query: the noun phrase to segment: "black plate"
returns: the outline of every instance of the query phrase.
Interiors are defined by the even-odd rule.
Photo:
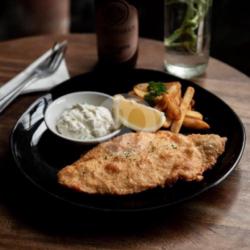
[[[244,149],[245,141],[245,134],[243,125],[238,117],[231,108],[216,96],[195,84],[189,81],[179,79],[161,72],[149,70],[135,70],[123,75],[105,73],[89,73],[75,77],[69,80],[57,87],[50,93],[40,98],[32,104],[26,112],[21,116],[13,130],[11,137],[11,148],[13,156],[18,167],[21,171],[33,184],[55,197],[71,204],[81,207],[104,211],[135,211],[148,210],[172,205],[191,198],[216,185],[226,178],[236,166],[240,159]],[[125,196],[122,197],[89,195],[75,192],[62,187],[57,182],[56,175],[58,170],[77,159],[81,153],[89,149],[85,146],[72,144],[56,137],[46,128],[44,121],[44,113],[49,103],[58,97],[70,92],[90,90],[104,92],[109,94],[124,93],[128,92],[134,84],[141,82],[153,81],[173,81],[177,80],[181,81],[184,90],[188,86],[195,86],[196,109],[202,113],[211,126],[211,129],[205,133],[215,133],[228,138],[224,154],[219,158],[217,163],[212,170],[206,171],[204,180],[198,183],[190,182],[179,182],[168,188],[158,188],[138,194]],[[182,130],[181,133],[200,132],[202,131],[192,131]]]

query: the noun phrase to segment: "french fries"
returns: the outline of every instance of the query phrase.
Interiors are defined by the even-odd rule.
[[[186,113],[186,117],[197,119],[203,120],[203,116],[200,112],[192,110],[188,110]]]
[[[187,128],[203,130],[208,129],[210,128],[209,124],[208,124],[204,121],[200,119],[198,119],[191,117],[186,116],[183,121],[183,126]]]
[[[170,130],[175,133],[179,133],[180,130],[184,119],[186,115],[186,113],[191,102],[193,98],[194,94],[195,91],[193,87],[188,87],[185,93],[181,103],[180,105],[181,115],[179,119],[174,121],[171,126]]]
[[[142,83],[138,84],[133,87],[133,91],[138,97],[143,98],[148,94],[148,83]],[[177,94],[177,93],[181,88],[181,84],[178,82],[170,82],[168,83],[164,83],[164,84],[166,88],[167,92],[171,92],[173,95]]]
[[[166,86],[168,86],[167,89],[167,94],[173,98],[175,102],[178,106],[180,105],[181,97],[181,84],[178,82],[171,82]]]
[[[135,85],[133,89],[134,92],[138,97],[143,98],[144,98],[148,91],[147,92],[148,84],[149,83],[141,83],[136,85]]]
[[[162,127],[168,129],[175,133],[179,133],[181,128],[184,127],[192,129],[203,130],[210,128],[209,124],[203,120],[203,116],[199,111],[194,110],[194,106],[195,102],[193,98],[196,90],[192,87],[187,87],[187,88],[182,98],[182,93],[181,86],[180,82],[170,82],[166,83],[163,83],[165,87],[161,93],[161,94],[156,96],[154,100],[156,105],[153,107],[165,113],[166,117],[166,120]],[[130,93],[144,99],[149,93],[148,89],[149,83],[142,83],[135,85]]]
[[[166,109],[166,113],[167,117],[168,117],[173,120],[177,120],[181,118],[181,112],[180,108],[176,102],[176,101],[173,96],[172,96],[169,94],[164,94],[162,99],[164,100]]]
[[[138,97],[138,95],[132,90],[133,91],[129,91],[128,94],[129,96],[134,97]]]
[[[166,119],[163,125],[163,128],[170,128],[171,124],[172,124],[172,120],[170,118],[166,117]]]

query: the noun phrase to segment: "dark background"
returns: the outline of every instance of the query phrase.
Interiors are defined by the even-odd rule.
[[[250,75],[250,62],[249,58],[250,54],[250,1],[246,0],[214,0],[212,16],[212,28],[211,55],[235,67],[246,74]],[[33,31],[28,30],[27,18],[27,12],[25,13],[22,8],[22,1],[14,0],[1,0],[0,17],[0,41],[31,35],[38,35]],[[140,36],[159,40],[163,40],[163,0],[133,0],[138,8],[140,17]],[[73,33],[75,32],[80,33],[95,32],[94,15],[94,0],[71,0],[70,5],[70,24],[69,31]],[[44,1],[42,0],[32,0],[35,1]]]

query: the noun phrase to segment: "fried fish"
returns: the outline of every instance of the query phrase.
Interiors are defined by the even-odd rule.
[[[157,133],[141,132],[124,134],[106,142],[100,144],[92,149],[71,165],[67,166],[58,172],[58,182],[67,187],[82,192],[94,194],[106,194],[123,195],[136,193],[159,186],[163,187],[174,183],[178,180],[195,181],[201,181],[203,178],[203,173],[214,166],[219,156],[223,153],[225,148],[226,138],[213,134],[202,135],[200,134],[194,134],[186,136],[181,134],[177,134],[167,131],[158,131]]]

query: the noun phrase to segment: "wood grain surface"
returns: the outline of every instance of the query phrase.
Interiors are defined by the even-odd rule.
[[[19,117],[35,99],[44,93],[36,93],[20,97],[0,115],[0,249],[94,249],[134,249],[139,250],[150,249],[154,250],[191,249],[250,249],[250,144],[248,140],[246,145],[245,152],[239,165],[224,182],[199,196],[175,207],[145,214],[95,214],[82,211],[77,211],[65,207],[32,186],[17,170],[10,155],[9,138],[12,128]],[[69,43],[66,59],[71,76],[89,71],[97,64],[95,35],[76,35],[63,36],[45,36],[19,39],[0,43],[0,86],[21,71],[56,41],[67,39]],[[246,129],[247,139],[250,135],[250,81],[248,77],[229,66],[214,59],[210,59],[206,75],[193,80],[217,95],[232,107],[241,118]],[[163,70],[164,49],[162,43],[142,38],[140,44],[138,67],[152,69]]]

